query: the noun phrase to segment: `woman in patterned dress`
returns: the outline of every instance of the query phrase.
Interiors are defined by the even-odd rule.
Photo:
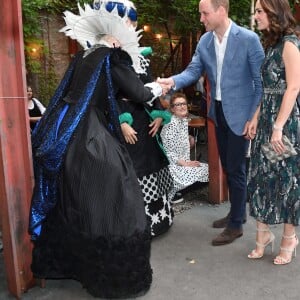
[[[208,182],[208,164],[200,162],[196,160],[190,160],[190,145],[188,129],[188,121],[187,117],[188,113],[186,96],[182,93],[174,93],[170,100],[170,110],[172,114],[171,122],[163,126],[161,134],[162,141],[170,162],[169,168],[173,179],[173,187],[169,193],[169,197],[172,199],[177,192],[191,185],[196,182]]]
[[[266,55],[262,68],[262,77],[264,89],[262,101],[250,123],[248,134],[248,139],[254,139],[251,154],[248,185],[250,198],[250,215],[257,220],[256,248],[247,256],[251,259],[261,258],[267,245],[272,245],[275,238],[268,225],[284,223],[283,232],[279,254],[275,258],[273,262],[277,265],[283,265],[291,262],[294,253],[299,242],[295,232],[295,227],[299,225],[300,217],[300,134],[299,107],[296,102],[300,88],[300,45],[299,36],[295,28],[295,21],[293,17],[287,0],[258,0],[256,4],[255,17],[259,30],[263,32],[263,43]],[[285,147],[282,141],[283,134],[287,136],[297,150],[297,155],[275,162],[269,161],[262,152],[261,147],[264,143],[270,142],[275,152],[279,155],[285,151]]]

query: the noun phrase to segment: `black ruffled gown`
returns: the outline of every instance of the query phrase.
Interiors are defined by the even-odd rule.
[[[70,77],[64,87],[60,87],[62,97],[51,106],[33,134],[33,153],[36,182],[32,204],[31,217],[31,232],[37,225],[41,225],[40,235],[33,235],[35,239],[34,243],[32,269],[34,276],[38,278],[72,278],[80,281],[87,291],[96,297],[111,298],[127,298],[145,293],[150,287],[152,280],[152,270],[150,264],[150,229],[147,224],[142,194],[133,165],[120,134],[119,120],[113,118],[119,114],[114,111],[116,104],[111,92],[112,87],[116,96],[120,91],[134,101],[149,101],[153,96],[130,68],[129,55],[119,50],[99,47],[84,57],[80,53]],[[58,172],[53,173],[43,160],[41,148],[49,143],[51,129],[56,127],[57,140],[70,134],[70,140],[62,157],[62,165]],[[40,187],[44,179],[56,182],[57,192],[53,198],[54,204],[44,195],[39,195]],[[78,110],[78,98],[90,102],[85,109]],[[93,77],[96,67],[104,61],[103,66],[97,78]],[[77,127],[69,123],[76,116],[81,116]],[[68,109],[65,114],[55,113],[67,105]],[[36,175],[42,170],[43,176]],[[61,125],[56,126],[58,118]],[[110,56],[109,63],[105,58]],[[45,151],[47,159],[50,155]]]

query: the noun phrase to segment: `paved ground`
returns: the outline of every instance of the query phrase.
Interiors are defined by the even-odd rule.
[[[247,300],[258,299],[267,300],[300,299],[300,258],[296,257],[291,264],[284,266],[276,266],[271,263],[274,256],[268,247],[265,257],[257,261],[248,260],[247,255],[254,245],[255,231],[255,221],[250,217],[244,228],[244,236],[230,245],[215,247],[211,246],[211,240],[220,230],[211,228],[211,222],[215,219],[225,215],[228,210],[228,203],[213,207],[205,201],[187,199],[190,195],[185,198],[192,202],[184,205],[184,209],[178,209],[174,224],[169,232],[164,235],[153,240],[151,261],[153,269],[153,283],[149,293],[138,299],[145,300],[181,300],[185,299],[194,300]],[[95,299],[86,293],[78,282],[70,280],[47,280],[45,289],[36,287],[28,291],[21,299],[27,300],[76,300]],[[13,299],[7,292],[3,269],[3,258],[0,253],[0,300]],[[281,226],[273,226],[272,229],[276,236],[275,247],[277,253],[279,247],[281,230]]]
[[[221,231],[211,227],[212,221],[227,214],[229,208],[228,203],[220,205],[210,205],[207,201],[207,187],[187,193],[184,197],[185,202],[174,206],[176,215],[174,220],[174,224],[169,232],[164,235],[153,240],[151,260],[153,271],[153,282],[148,294],[137,299],[144,300],[254,300],[300,300],[300,257],[296,257],[291,264],[284,266],[275,266],[272,262],[273,256],[278,252],[282,226],[271,226],[276,237],[274,254],[267,247],[266,254],[262,259],[255,261],[247,259],[247,255],[255,245],[255,222],[250,216],[244,228],[244,236],[229,245],[216,247],[211,246],[211,239]],[[22,296],[22,300],[88,300],[95,299],[82,289],[78,282],[71,280],[47,280],[45,289],[35,287]],[[0,300],[13,300],[14,298],[8,294],[3,269],[3,257],[0,252]],[[206,146],[200,144],[198,153],[202,154],[201,159],[207,160]]]

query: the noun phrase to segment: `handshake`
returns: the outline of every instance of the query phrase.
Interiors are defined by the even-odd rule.
[[[175,86],[174,79],[173,81],[172,77],[166,78],[162,78],[158,77],[156,81],[161,87],[162,89],[162,95],[166,95],[169,91],[169,90]]]
[[[163,95],[166,95],[171,88],[174,87],[174,81],[171,77],[167,78],[159,78],[159,76],[155,82],[148,83],[144,86],[150,88],[153,95],[153,97],[150,101],[146,102],[150,105],[151,105],[155,98],[159,97]]]

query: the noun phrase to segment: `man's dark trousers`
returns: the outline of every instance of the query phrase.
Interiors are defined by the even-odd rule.
[[[220,101],[216,101],[216,118],[217,122],[216,127],[216,135],[219,153],[222,165],[223,168],[227,176],[227,180],[229,191],[229,199],[231,204],[230,213],[230,219],[227,227],[234,229],[241,229],[245,214],[246,207],[247,187],[246,162],[246,153],[249,143],[243,136],[239,136],[233,133],[229,127],[223,113],[222,104]]]

